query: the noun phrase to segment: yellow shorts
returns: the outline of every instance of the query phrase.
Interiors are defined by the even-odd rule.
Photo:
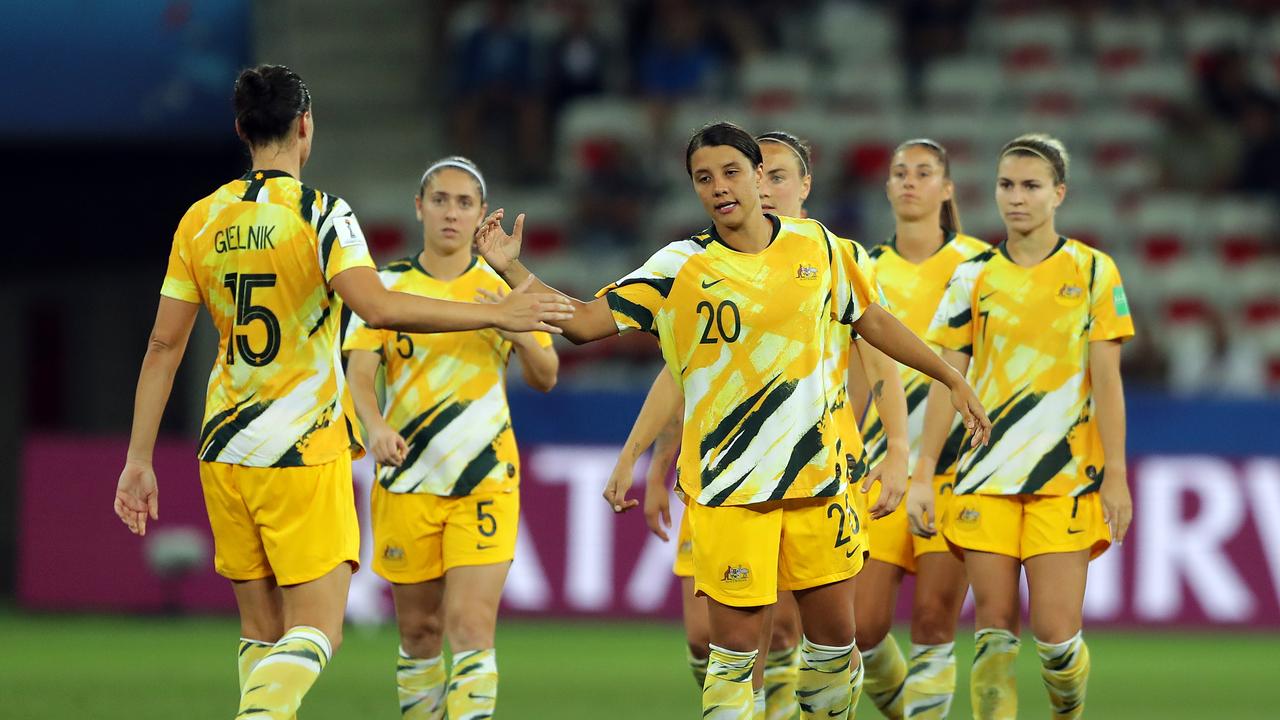
[[[676,554],[672,572],[679,577],[693,577],[694,573],[692,541],[692,535],[690,525],[690,511],[687,505],[681,519],[678,535]]]
[[[215,544],[215,568],[219,574],[232,580],[252,580],[275,576],[277,584],[289,586],[317,579],[345,561],[355,570],[358,566],[360,536],[354,500],[350,454],[324,465],[276,468],[249,467],[215,462],[200,462],[199,474]]]
[[[868,521],[872,559],[902,567],[909,573],[916,573],[916,558],[923,554],[935,552],[949,552],[949,547],[940,533],[931,538],[921,538],[910,533],[904,498],[900,506],[887,516]],[[940,527],[952,497],[951,491],[954,484],[954,475],[943,475],[934,478],[936,527]],[[874,503],[881,493],[878,484],[865,496],[869,505]]]
[[[1071,552],[1089,549],[1093,559],[1105,551],[1111,543],[1110,529],[1104,521],[1100,498],[1096,492],[1077,497],[1034,495],[987,495],[971,494],[954,496],[948,515],[943,518],[942,529],[947,541],[955,548],[995,553],[1022,559],[1048,553]]]
[[[508,563],[514,558],[519,516],[519,495],[517,490],[452,497],[420,493],[391,493],[376,482],[372,492],[371,511],[373,538],[373,570],[391,583],[412,584],[441,578],[453,567]]]
[[[861,569],[865,554],[861,520],[845,496],[838,498],[812,498],[776,501],[739,506],[710,507],[693,502],[688,507],[693,538],[693,563],[696,590],[726,605],[741,607],[753,607],[775,603],[778,590],[793,591],[816,587],[853,577]]]

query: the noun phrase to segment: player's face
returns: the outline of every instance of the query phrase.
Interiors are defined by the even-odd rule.
[[[486,206],[480,199],[478,184],[469,173],[455,168],[443,168],[433,174],[424,190],[415,200],[418,219],[423,222],[424,242],[442,254],[451,254],[470,247],[475,231],[486,211]]]
[[[787,146],[777,142],[766,141],[760,144],[763,156],[764,178],[760,192],[761,211],[791,217],[802,217],[804,200],[810,195],[811,177],[803,174],[799,157]]]
[[[886,183],[886,192],[897,220],[914,221],[924,219],[939,212],[943,202],[952,198],[954,190],[952,182],[945,178],[945,169],[932,151],[915,144],[900,151],[891,159],[890,176]]]
[[[1066,186],[1055,183],[1052,167],[1045,160],[1035,157],[1009,155],[1000,160],[995,195],[996,202],[1008,232],[1026,235],[1052,221],[1055,212],[1065,196]]]
[[[691,159],[693,185],[705,209],[717,226],[733,229],[741,228],[748,219],[760,213],[760,188],[763,177],[763,166],[754,166],[749,158],[736,148],[726,145],[701,147],[694,152]]]

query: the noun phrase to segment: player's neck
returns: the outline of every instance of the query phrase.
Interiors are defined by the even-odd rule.
[[[463,274],[469,267],[473,259],[469,248],[463,247],[451,252],[445,252],[432,247],[430,243],[424,243],[423,249],[418,256],[419,264],[434,278],[440,280],[452,280]]]
[[[752,254],[761,252],[769,246],[772,240],[774,228],[773,221],[761,212],[750,217],[742,226],[734,228],[723,227],[717,224],[716,229],[719,234],[721,241],[734,250],[744,253]]]
[[[252,155],[252,171],[267,171],[272,170],[286,173],[295,179],[300,180],[301,160],[295,146],[269,146]]]
[[[1019,265],[1029,266],[1037,264],[1052,254],[1059,240],[1059,236],[1051,221],[1046,223],[1025,234],[1014,232],[1009,232],[1006,242],[1008,255]]]
[[[940,225],[940,218],[935,215],[915,220],[898,220],[896,224],[894,242],[897,253],[908,261],[917,264],[926,260],[941,248],[945,240],[945,234]]]

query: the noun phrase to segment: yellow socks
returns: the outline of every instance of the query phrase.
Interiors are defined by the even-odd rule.
[[[695,682],[700,689],[704,687],[708,668],[708,658],[699,658],[695,656],[690,648],[686,645],[686,654],[688,663]]]
[[[796,687],[799,657],[798,648],[793,648],[771,651],[767,656],[764,674],[764,688],[766,699],[766,707],[765,720],[791,720],[797,712]]]
[[[1073,637],[1063,643],[1049,644],[1036,641],[1037,651],[1042,665],[1041,675],[1049,696],[1055,718],[1077,718],[1082,717],[1088,677],[1091,665],[1088,648],[1083,640],[1081,632],[1077,632]]]
[[[850,680],[850,697],[848,717],[853,718],[856,714],[857,707],[863,692],[864,678],[864,666],[855,644],[854,656],[859,662],[851,669]]]
[[[401,714],[404,720],[443,720],[445,711],[444,695],[447,678],[442,656],[427,659],[413,658],[402,647],[398,654],[396,681]]]
[[[852,644],[840,647],[818,645],[804,638],[801,644],[801,663],[797,680],[797,695],[802,717],[806,720],[820,718],[824,720],[846,718],[849,714],[851,695],[851,665],[856,647]]]
[[[703,692],[703,720],[752,720],[754,712],[754,701],[752,685],[752,672],[758,651],[736,652],[712,644]]]
[[[941,720],[947,717],[954,693],[956,681],[954,642],[933,645],[913,644],[911,650],[910,667],[905,685],[905,714],[913,720]]]
[[[245,678],[236,720],[288,720],[294,716],[304,697],[328,662],[331,656],[331,645],[324,633],[314,627],[298,626],[289,630],[252,668]]]
[[[904,686],[907,676],[907,666],[906,661],[893,635],[886,635],[883,640],[870,649],[862,651],[862,663],[865,669],[865,688],[867,695],[884,716],[890,720],[901,720],[904,716]]]
[[[767,712],[766,690],[762,687],[753,691],[753,720],[765,720]]]
[[[239,689],[242,694],[246,681],[253,669],[270,651],[274,647],[273,643],[241,638],[238,647],[238,657],[237,661],[238,669]]]
[[[449,682],[446,700],[447,715],[450,720],[486,720],[492,717],[495,709],[498,680],[495,649],[463,651],[453,654],[452,675]]]
[[[1016,718],[1017,710],[1017,695],[1015,666],[1020,644],[1019,639],[1007,629],[985,628],[975,633],[975,654],[970,678],[972,711],[977,720],[1002,720]]]

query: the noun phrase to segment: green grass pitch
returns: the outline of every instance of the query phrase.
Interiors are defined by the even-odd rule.
[[[177,619],[23,614],[0,612],[0,717],[28,720],[120,720],[232,718],[236,703],[236,623],[226,618]],[[498,715],[513,720],[698,718],[698,696],[685,665],[681,630],[674,624],[524,620],[502,622],[498,637],[501,679]],[[1093,660],[1087,718],[1272,718],[1280,716],[1280,637],[1275,634],[1185,632],[1145,633],[1098,630],[1088,634]],[[309,696],[300,715],[302,720],[398,719],[393,676],[397,641],[392,627],[348,627],[344,645]],[[1032,719],[1049,716],[1034,651],[1027,638],[1019,662],[1021,715]],[[972,640],[959,642],[960,686],[951,718],[968,718],[967,666],[972,656]],[[881,717],[865,699],[858,714],[862,718]]]

